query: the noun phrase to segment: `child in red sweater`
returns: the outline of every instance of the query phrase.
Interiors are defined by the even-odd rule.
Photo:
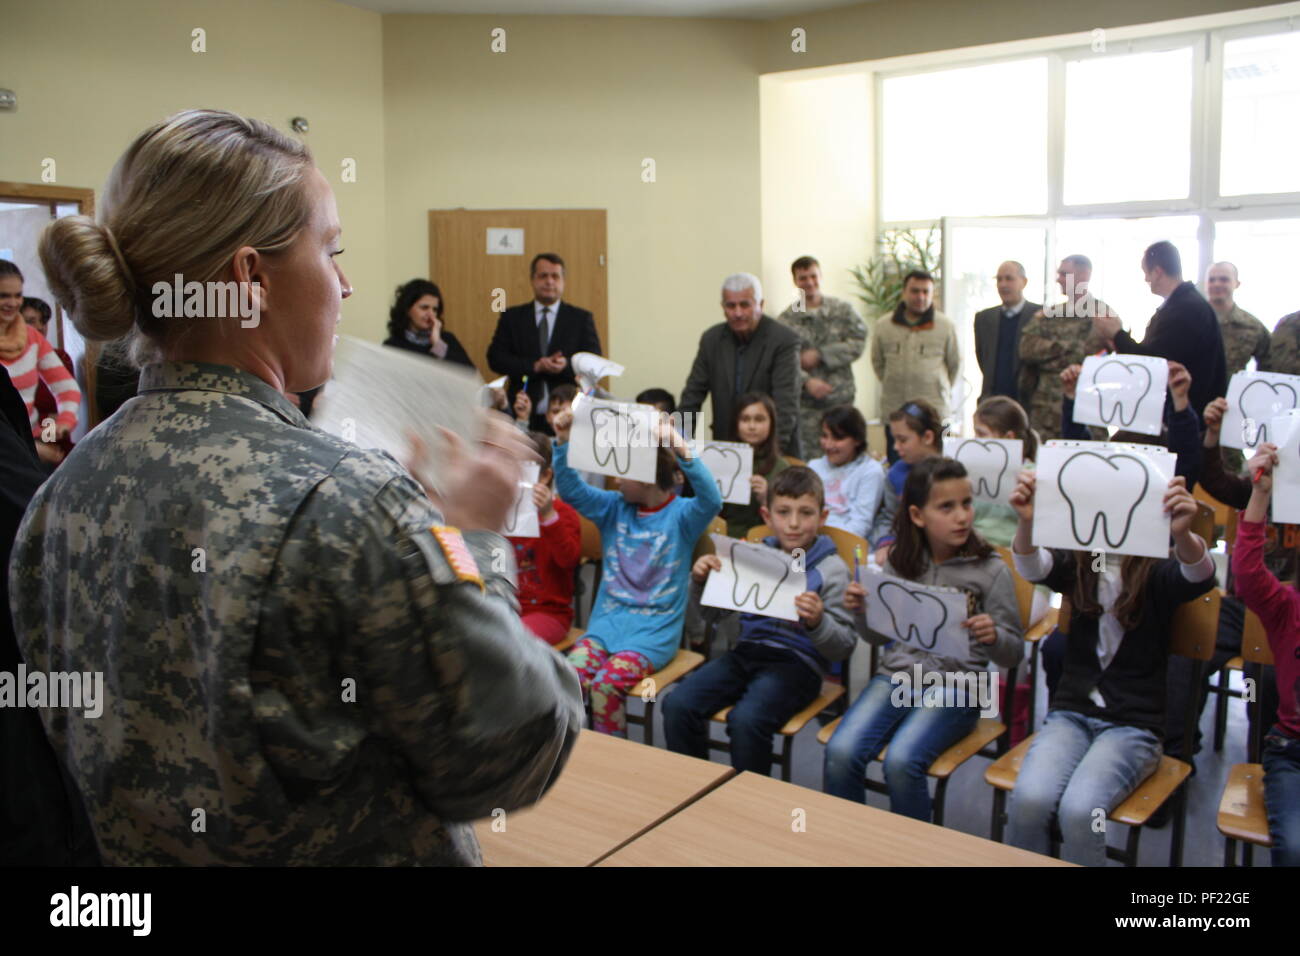
[[[1248,473],[1255,478],[1251,497],[1239,523],[1232,562],[1238,597],[1259,617],[1266,630],[1275,665],[1279,695],[1278,722],[1266,736],[1262,757],[1265,799],[1272,842],[1271,859],[1272,866],[1300,866],[1300,595],[1296,582],[1284,586],[1264,565],[1265,528],[1271,496],[1274,469],[1278,461],[1276,446],[1265,442],[1248,464]]]
[[[523,625],[551,645],[559,644],[568,634],[573,616],[574,571],[581,557],[581,531],[577,512],[554,495],[552,488],[554,474],[551,465],[551,441],[538,431],[528,433],[543,462],[538,480],[533,489],[533,500],[538,512],[540,538],[508,537],[514,548],[518,574],[518,594]]]

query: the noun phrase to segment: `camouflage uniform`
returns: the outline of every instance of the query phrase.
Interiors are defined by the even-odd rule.
[[[799,369],[800,431],[805,458],[816,457],[821,430],[820,421],[825,410],[840,404],[854,404],[856,393],[852,364],[863,356],[868,334],[867,327],[850,302],[823,294],[821,305],[815,309],[796,311],[793,305],[779,315],[778,320],[796,332],[800,339],[800,350],[815,348],[821,353],[821,361],[811,372]],[[823,400],[814,399],[804,388],[810,378],[821,378],[834,388]]]
[[[1020,338],[1021,368],[1019,386],[1020,401],[1027,411],[1031,425],[1042,440],[1060,439],[1063,393],[1059,374],[1072,364],[1080,364],[1086,356],[1104,350],[1105,342],[1094,332],[1092,316],[1110,307],[1100,300],[1085,294],[1070,311],[1064,302],[1049,306],[1035,314],[1023,327]],[[1108,430],[1093,428],[1094,439],[1105,440]]]
[[[1268,360],[1270,337],[1267,327],[1257,318],[1234,304],[1226,315],[1221,315],[1216,311],[1224,345],[1227,375],[1229,379],[1235,372],[1242,371],[1251,357],[1255,357],[1258,369],[1265,368]]]
[[[1261,365],[1261,370],[1294,375],[1300,375],[1300,311],[1286,316],[1279,321],[1270,338],[1267,361]]]
[[[31,669],[104,672],[103,714],[94,720],[71,708],[43,710],[47,733],[84,796],[104,861],[109,865],[191,864],[479,864],[480,851],[468,821],[535,802],[559,774],[582,722],[577,678],[557,654],[523,630],[515,609],[512,547],[495,533],[432,534],[442,518],[419,487],[391,457],[349,444],[317,430],[274,388],[248,373],[216,364],[164,363],[142,371],[140,394],[86,438],[35,496],[19,531],[10,568],[16,631]]]

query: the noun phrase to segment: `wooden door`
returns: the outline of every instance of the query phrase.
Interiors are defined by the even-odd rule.
[[[536,253],[555,252],[565,261],[565,287],[561,301],[592,311],[604,354],[612,354],[608,330],[606,259],[606,210],[476,210],[430,210],[430,279],[444,291],[444,326],[458,338],[486,381],[497,377],[488,367],[486,355],[501,312],[494,310],[494,290],[504,289],[505,307],[532,301],[529,265]],[[522,229],[523,244],[511,247],[511,254],[488,254],[488,229]]]

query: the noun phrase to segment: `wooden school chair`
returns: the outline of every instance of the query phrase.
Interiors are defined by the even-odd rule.
[[[793,744],[794,738],[810,721],[845,697],[848,691],[849,660],[841,661],[841,674],[838,681],[833,678],[824,681],[818,696],[803,709],[788,719],[778,732],[782,746],[772,754],[772,763],[781,769],[781,780],[791,781]],[[836,528],[824,526],[818,532],[829,536],[836,546],[837,552],[852,574],[855,549],[859,549],[863,560],[868,553],[868,543],[860,537]],[[747,532],[746,541],[759,542],[773,531],[767,525],[759,525]],[[729,741],[709,738],[709,749],[730,752]],[[733,707],[729,706],[713,715],[712,720],[724,724]],[[715,623],[709,622],[706,631],[706,647],[712,644]]]
[[[1264,771],[1260,760],[1265,730],[1262,712],[1262,695],[1260,691],[1264,666],[1272,666],[1274,661],[1262,623],[1253,612],[1247,611],[1242,643],[1244,664],[1250,667],[1256,686],[1254,700],[1247,703],[1247,707],[1256,709],[1253,731],[1248,733],[1248,763],[1232,765],[1220,802],[1217,817],[1217,828],[1225,838],[1225,866],[1252,866],[1254,846],[1271,847],[1263,785]],[[1242,844],[1241,863],[1237,864],[1237,842]]]
[[[1229,514],[1234,511],[1230,507],[1212,496],[1199,482],[1193,490],[1193,497],[1199,502],[1211,508],[1213,512],[1216,530],[1222,528],[1226,532]],[[1213,549],[1218,539],[1216,535],[1213,541],[1210,537],[1205,539],[1208,545]]]
[[[1215,696],[1214,738],[1213,743],[1215,752],[1221,752],[1226,733],[1227,709],[1230,698],[1243,698],[1242,691],[1231,688],[1230,683],[1232,672],[1244,670],[1243,658],[1239,655],[1228,660],[1220,670],[1214,683],[1209,686],[1208,691]],[[1225,523],[1224,537],[1225,549],[1230,561],[1234,550],[1238,521],[1238,511],[1230,508]],[[1252,618],[1251,612],[1246,611],[1247,616]]]
[[[998,546],[996,550],[1011,572],[1020,611],[1023,638],[1029,645],[1029,688],[1026,733],[1033,733],[1035,723],[1036,689],[1041,641],[1056,629],[1059,616],[1058,608],[1049,607],[1037,621],[1031,621],[1033,600],[1037,586],[1022,578],[1016,569],[1011,548]]]
[[[1190,764],[1163,754],[1156,770],[1109,813],[1108,820],[1130,826],[1125,848],[1107,847],[1107,857],[1121,861],[1127,866],[1136,866],[1142,829],[1158,809],[1170,800],[1174,800],[1170,866],[1181,866],[1186,816],[1186,782],[1192,771]],[[1220,591],[1215,587],[1207,594],[1178,606],[1171,623],[1170,652],[1193,659],[1187,707],[1184,716],[1184,740],[1192,741],[1199,709],[1197,689],[1204,678],[1205,663],[1214,653],[1221,599]],[[1006,794],[1013,790],[1020,768],[1033,740],[1031,735],[999,759],[986,771],[985,779],[994,789],[991,832],[995,841],[1002,842],[1006,818]],[[1068,597],[1063,595],[1057,627],[1068,634],[1071,608]],[[1054,833],[1052,841],[1052,856],[1059,855],[1059,841]]]
[[[806,461],[787,455],[782,456],[786,463],[792,466],[806,466]]]
[[[1213,550],[1217,542],[1216,529],[1216,513],[1213,507],[1202,502],[1198,502],[1198,511],[1196,517],[1192,521],[1190,529],[1193,533],[1198,534],[1205,542],[1208,549]]]

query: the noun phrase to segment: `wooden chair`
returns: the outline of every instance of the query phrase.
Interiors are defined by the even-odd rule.
[[[886,457],[888,444],[887,426],[880,422],[875,421],[867,423],[867,443],[869,454],[878,461],[882,460]]]
[[[846,658],[842,663],[839,683],[832,679],[823,681],[821,690],[816,698],[802,710],[787,720],[778,733],[781,738],[781,748],[772,755],[772,762],[781,769],[781,780],[791,781],[793,742],[795,737],[811,720],[847,696],[849,663]],[[839,555],[853,573],[855,548],[864,556],[868,553],[866,540],[840,529],[824,526],[818,530],[832,539]],[[764,524],[750,529],[745,539],[756,543],[774,532]],[[709,749],[730,752],[730,743],[709,738]],[[712,720],[724,724],[732,708],[728,706],[713,715]],[[705,641],[707,646],[712,643],[712,624]]]
[[[1247,611],[1242,643],[1242,661],[1250,667],[1256,686],[1255,699],[1246,705],[1255,708],[1254,732],[1249,735],[1248,763],[1234,765],[1231,769],[1220,801],[1217,819],[1218,830],[1225,838],[1225,866],[1237,866],[1237,843],[1242,843],[1241,866],[1252,866],[1254,846],[1271,847],[1263,785],[1264,772],[1260,759],[1265,729],[1260,711],[1262,706],[1259,686],[1263,679],[1263,668],[1275,663],[1262,624],[1253,612]]]
[[[1030,621],[1036,586],[1021,577],[1016,569],[1011,548],[998,546],[997,551],[1011,571],[1020,610],[1023,639],[1029,644],[1029,694],[1027,724],[1027,732],[1032,734],[1035,724],[1036,695],[1037,679],[1041,641],[1056,629],[1059,616],[1058,609],[1050,607],[1037,621]]]
[[[1212,550],[1217,543],[1216,526],[1216,513],[1214,508],[1202,502],[1198,502],[1198,511],[1196,517],[1192,521],[1190,530],[1198,535],[1206,542],[1207,548]]]
[[[1170,866],[1181,866],[1186,816],[1186,781],[1193,771],[1189,763],[1163,755],[1155,771],[1110,812],[1108,819],[1131,827],[1125,849],[1107,846],[1107,857],[1136,867],[1141,830],[1155,812],[1169,800],[1174,799],[1174,825],[1171,842]],[[1197,689],[1204,678],[1205,663],[1214,653],[1221,599],[1220,591],[1215,587],[1205,595],[1178,606],[1171,623],[1171,651],[1194,660],[1184,721],[1184,740],[1192,740],[1199,709]],[[991,831],[994,841],[1003,842],[1006,794],[1014,788],[1019,771],[1033,739],[1031,735],[999,759],[986,771],[985,779],[994,789]],[[1068,634],[1071,609],[1068,597],[1063,596],[1059,614],[1059,629]],[[1054,835],[1052,846],[1054,857],[1059,851],[1059,843]]]
[[[787,455],[781,457],[791,466],[806,466],[806,461]]]
[[[554,649],[558,652],[563,653],[569,650],[584,633],[583,629],[575,627],[571,627],[565,638],[561,640],[558,644],[554,645]]]
[[[581,537],[581,556],[579,564],[575,571],[574,605],[576,622],[581,612],[582,599],[585,589],[581,577],[581,572],[584,565],[590,564],[594,570],[591,588],[593,604],[601,582],[603,559],[603,552],[600,532],[596,524],[579,514]],[[584,626],[589,622],[589,612],[582,622]]]
[[[1212,496],[1201,484],[1197,484],[1193,491],[1194,498],[1199,502],[1213,509],[1215,528],[1222,528],[1226,532],[1229,514],[1235,510]],[[1206,538],[1207,543],[1212,549],[1218,539]]]

